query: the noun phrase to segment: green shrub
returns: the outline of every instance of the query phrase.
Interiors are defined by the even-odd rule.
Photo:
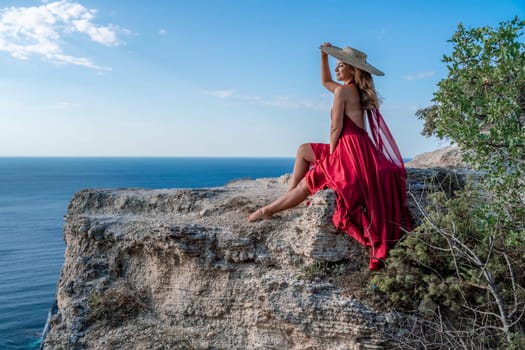
[[[519,41],[525,22],[516,18],[510,21],[501,23],[499,28],[486,27],[467,29],[460,25],[450,41],[454,46],[452,55],[442,57],[448,68],[448,77],[439,82],[433,105],[417,112],[417,116],[425,122],[423,133],[448,139],[459,146],[467,162],[478,171],[477,176],[452,198],[446,198],[443,193],[432,193],[431,203],[424,211],[424,222],[392,250],[385,270],[370,280],[378,298],[386,300],[389,306],[425,318],[429,317],[443,329],[440,336],[447,337],[451,334],[460,334],[477,347],[516,349],[523,345],[525,322],[522,317],[525,310],[525,192],[525,45]]]

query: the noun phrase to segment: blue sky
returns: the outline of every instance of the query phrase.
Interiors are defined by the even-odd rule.
[[[329,42],[340,47],[351,46],[367,52],[369,62],[387,74],[374,80],[383,102],[381,108],[405,158],[435,149],[446,144],[420,135],[422,124],[414,115],[415,111],[430,104],[437,82],[448,74],[440,58],[451,51],[450,38],[461,21],[466,27],[493,26],[517,16],[525,19],[525,0],[463,1],[380,1],[326,0],[320,1],[250,0],[125,1],[120,0],[2,1],[0,8],[0,156],[294,156],[298,145],[305,142],[328,142],[329,116],[331,95],[321,86],[319,68],[319,44]]]

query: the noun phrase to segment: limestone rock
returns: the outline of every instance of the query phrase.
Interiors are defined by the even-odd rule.
[[[349,274],[366,272],[368,261],[367,252],[348,236],[335,230],[331,222],[334,205],[334,193],[329,190],[321,191],[296,208],[275,215],[273,219],[252,223],[245,222],[247,214],[285,192],[288,175],[280,178],[237,181],[223,187],[191,190],[99,189],[79,191],[72,199],[65,220],[66,254],[57,289],[56,306],[49,321],[43,349],[338,349],[388,349],[382,331],[392,323],[392,315],[379,312],[345,293],[330,281],[302,279],[301,269],[317,262],[335,263],[350,260],[352,267],[344,272]],[[408,169],[409,206],[415,213],[429,191],[441,189],[451,192],[461,186],[462,176],[439,169]]]
[[[418,168],[432,168],[436,167],[449,168],[460,168],[465,169],[470,167],[463,161],[461,152],[458,147],[453,146],[449,146],[430,152],[428,152],[415,156],[411,161],[406,164],[407,167]]]

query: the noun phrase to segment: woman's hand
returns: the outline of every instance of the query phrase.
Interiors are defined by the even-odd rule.
[[[331,46],[331,43],[327,42],[326,42],[322,44],[321,43],[320,50],[321,48],[321,52],[323,55],[327,55],[327,53],[322,50],[322,48],[327,46]]]
[[[331,92],[334,93],[336,88],[341,85],[333,81],[331,75],[329,65],[328,54],[322,49],[326,47],[332,46],[331,43],[325,42],[320,46],[321,52],[321,80],[324,87]]]

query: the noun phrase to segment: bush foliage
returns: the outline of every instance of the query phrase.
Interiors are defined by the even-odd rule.
[[[448,76],[439,82],[433,99],[434,105],[418,111],[417,116],[424,121],[423,135],[445,138],[461,147],[465,160],[478,172],[466,187],[448,199],[441,193],[432,194],[432,204],[425,209],[423,223],[392,250],[386,270],[373,278],[372,283],[378,292],[394,307],[440,323],[444,333],[465,339],[464,346],[517,349],[524,345],[525,279],[525,45],[520,39],[525,22],[517,18],[500,24],[498,28],[485,27],[469,29],[460,24],[452,38],[453,50],[450,56],[445,55],[441,61],[447,64]]]

